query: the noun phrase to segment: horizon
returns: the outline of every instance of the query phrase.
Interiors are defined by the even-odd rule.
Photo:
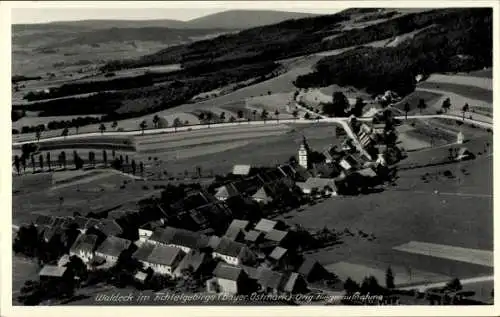
[[[267,11],[324,15],[337,13],[344,8],[333,8],[329,9],[321,8],[314,9],[308,8],[292,8],[289,10],[284,10],[280,8],[220,8],[120,8],[51,8],[41,7],[39,8],[13,8],[11,12],[11,25],[41,24],[90,21],[144,21],[167,20],[174,20],[182,22],[186,22],[214,14],[230,11]]]

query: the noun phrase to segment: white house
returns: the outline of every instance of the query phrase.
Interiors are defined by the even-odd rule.
[[[213,258],[219,258],[229,264],[238,265],[248,263],[253,263],[256,258],[255,254],[243,243],[236,242],[226,238],[221,238],[220,242],[214,250],[212,254]]]
[[[155,245],[148,257],[144,261],[140,261],[148,268],[151,268],[155,273],[173,276],[174,271],[175,269],[182,259],[184,255],[184,253],[181,249],[169,246]]]
[[[82,260],[84,264],[88,265],[94,256],[94,254],[98,237],[95,235],[90,235],[82,234],[78,236],[78,237],[70,248],[69,253],[70,256],[77,256]]]

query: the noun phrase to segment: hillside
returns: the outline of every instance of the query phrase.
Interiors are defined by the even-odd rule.
[[[291,12],[264,10],[231,10],[205,16],[200,18],[194,19],[186,22],[184,26],[185,28],[206,29],[220,28],[227,29],[246,29],[261,26],[279,23],[286,20],[297,19],[316,16],[313,14],[307,13]]]

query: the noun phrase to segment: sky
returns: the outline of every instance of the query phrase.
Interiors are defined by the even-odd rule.
[[[330,2],[318,1],[316,5],[312,2],[298,2],[288,1],[260,2],[234,1],[230,3],[222,1],[207,1],[201,2],[197,1],[177,2],[145,2],[139,3],[135,2],[106,2],[97,6],[95,1],[75,3],[66,6],[61,2],[32,2],[18,3],[11,11],[11,24],[41,23],[57,21],[66,21],[96,19],[148,20],[153,19],[172,19],[184,21],[227,10],[238,9],[272,10],[296,12],[304,12],[320,14],[331,14],[341,10]]]

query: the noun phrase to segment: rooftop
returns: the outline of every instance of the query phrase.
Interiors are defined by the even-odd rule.
[[[72,246],[71,247],[70,251],[73,252],[93,252],[96,246],[97,241],[98,237],[95,235],[91,235],[81,234],[76,240]]]
[[[286,254],[287,250],[288,249],[283,248],[278,246],[271,252],[269,256],[271,259],[278,260],[280,259]]]
[[[39,273],[40,276],[62,277],[66,271],[67,269],[67,267],[61,267],[54,265],[45,265],[41,270]]]
[[[246,241],[254,242],[258,240],[263,234],[262,232],[254,230],[251,230],[246,233],[245,238]]]
[[[113,236],[108,236],[104,242],[99,246],[96,252],[98,252],[107,255],[118,257],[124,251],[130,247],[131,243],[131,241]]]
[[[148,257],[146,262],[152,263],[169,266],[172,266],[179,255],[183,253],[181,249],[175,247],[160,245],[156,245]]]
[[[233,168],[232,174],[237,175],[242,175],[246,176],[247,175],[250,173],[251,165],[235,165]]]
[[[246,246],[245,244],[233,241],[229,239],[222,237],[219,244],[215,249],[214,252],[221,254],[230,256],[234,257],[238,257],[243,248],[247,247]]]
[[[268,240],[277,242],[281,242],[288,234],[288,233],[289,232],[280,230],[272,229],[265,235],[265,239]]]
[[[268,232],[272,230],[277,224],[277,223],[278,222],[267,219],[265,219],[264,218],[260,220],[255,227],[255,230],[264,232]]]
[[[224,263],[220,262],[215,269],[213,273],[215,277],[230,280],[235,281],[239,279],[243,271],[242,268],[234,266]]]

